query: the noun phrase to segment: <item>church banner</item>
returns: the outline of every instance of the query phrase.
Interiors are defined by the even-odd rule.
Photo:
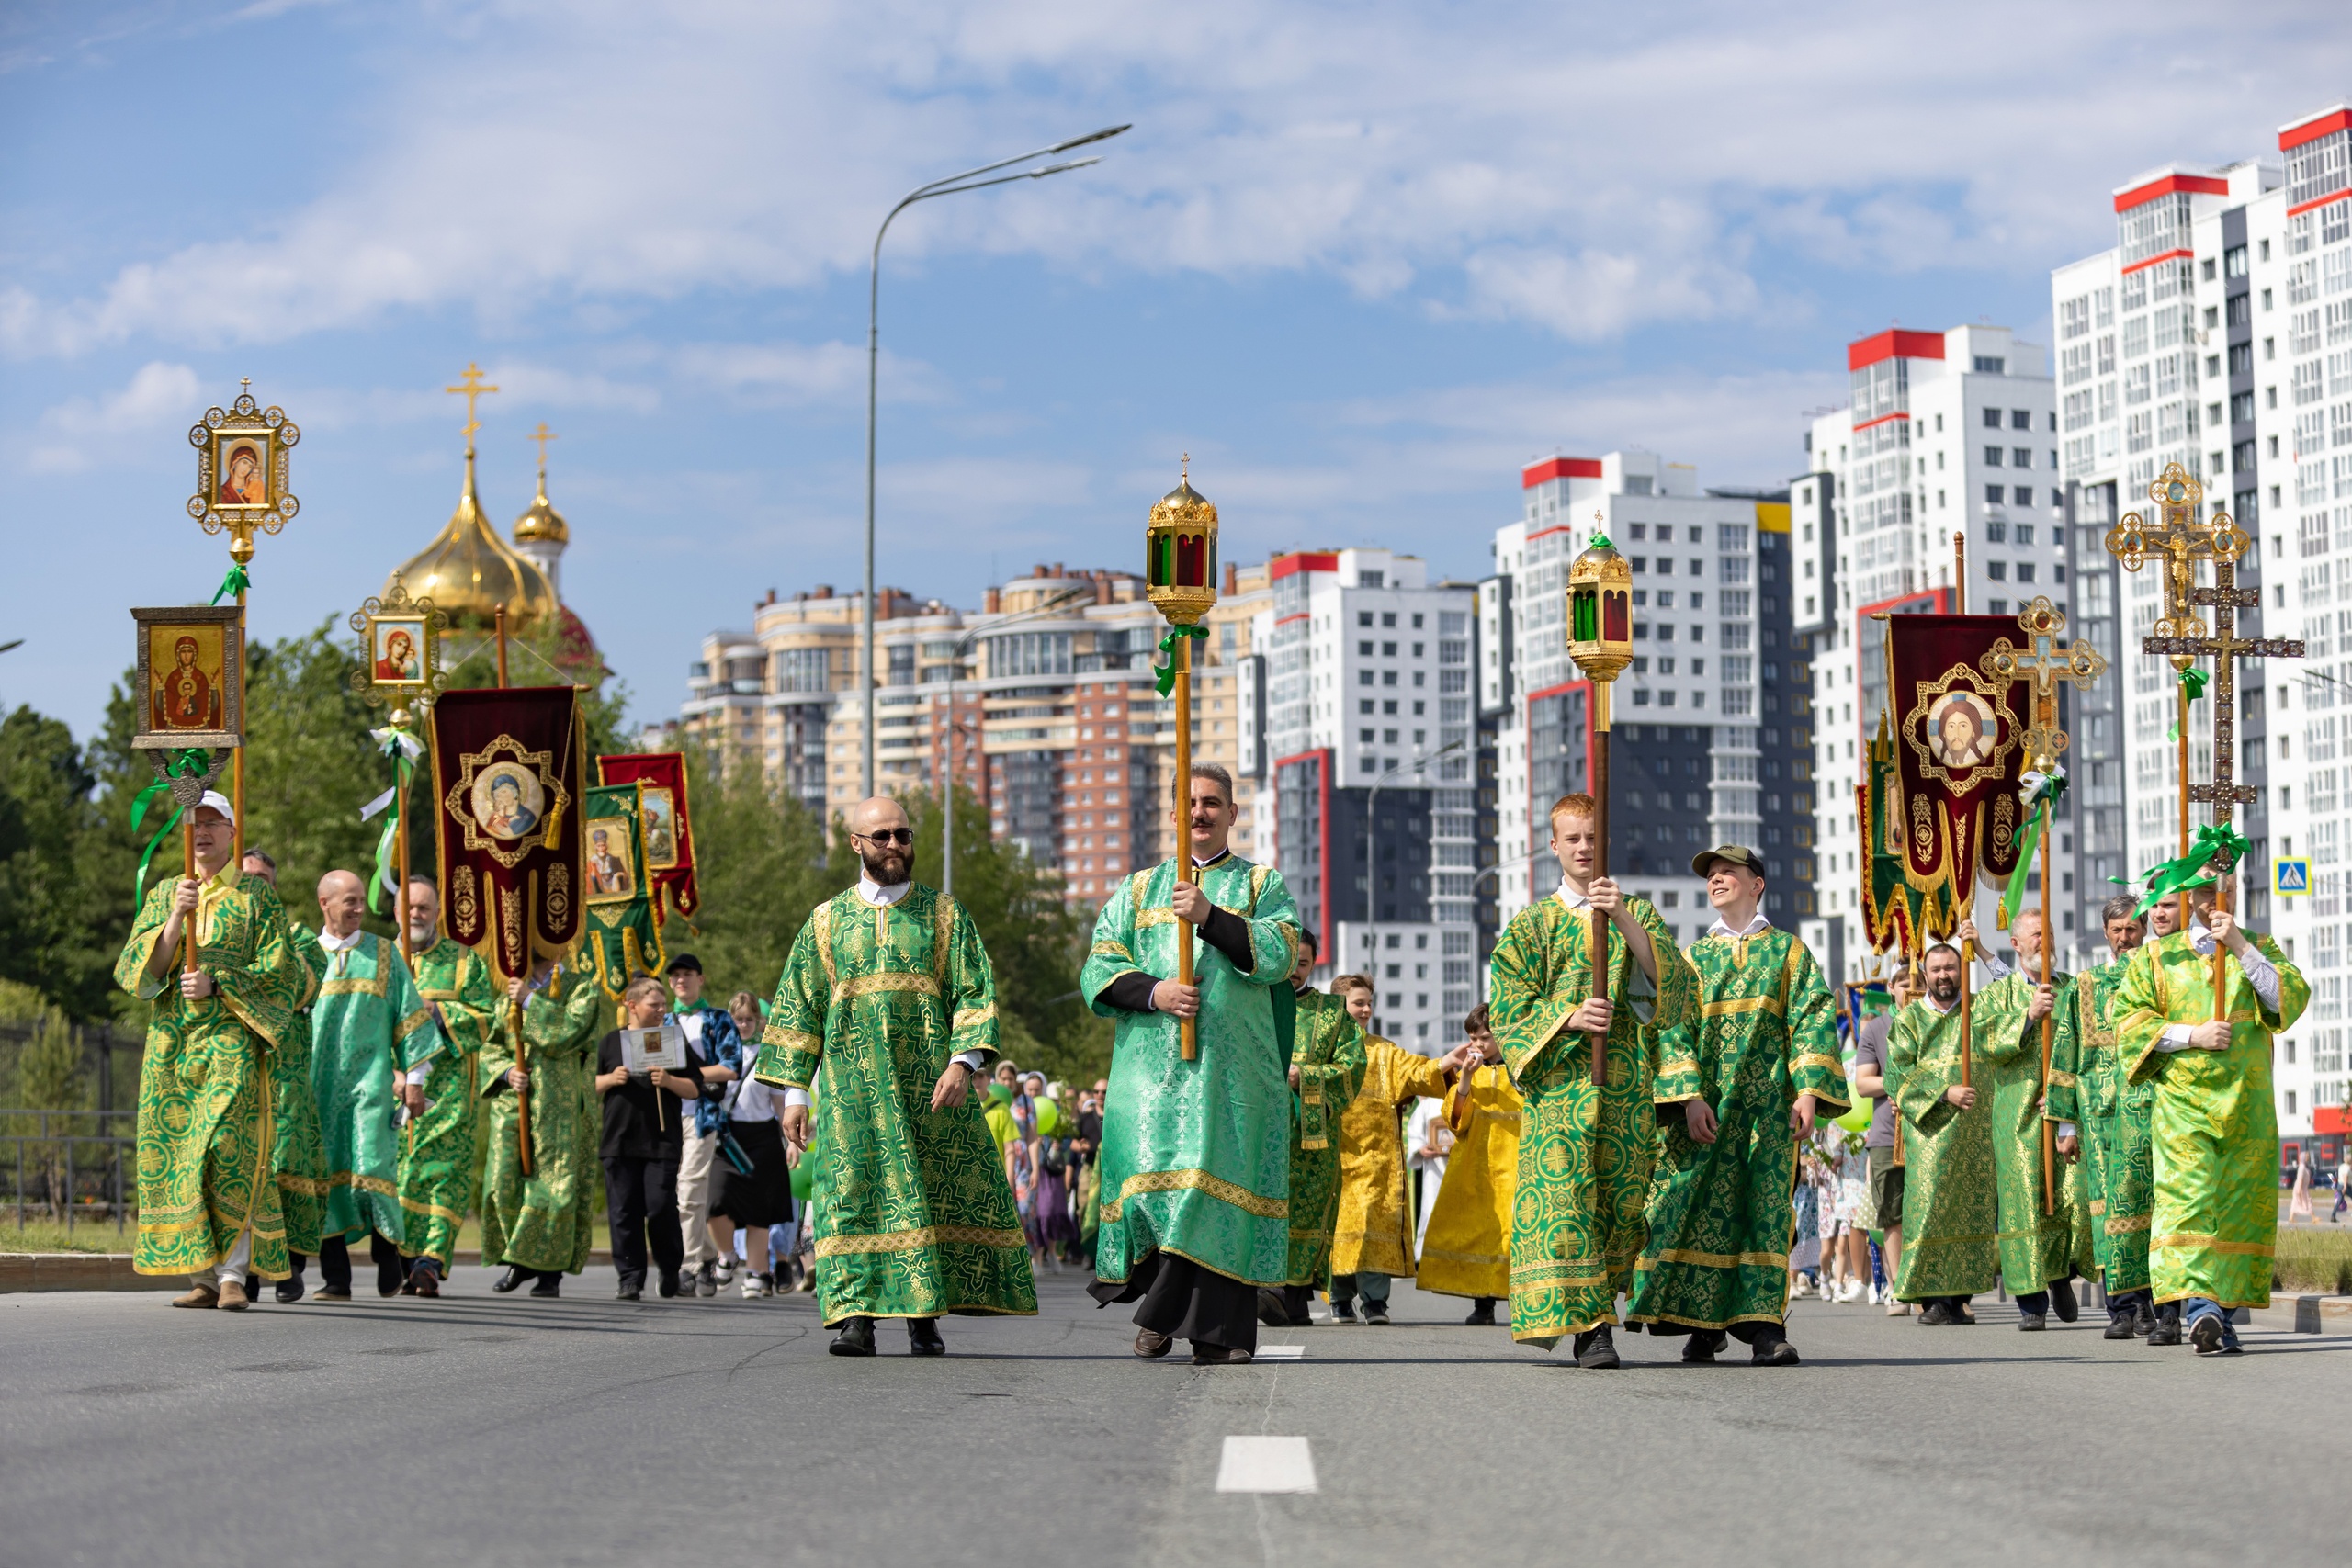
[[[1928,935],[1947,935],[1956,925],[1944,893],[1911,886],[1905,870],[1905,822],[1894,739],[1883,713],[1878,736],[1868,743],[1864,782],[1856,787],[1867,855],[1861,887],[1865,937],[1878,953],[1893,951],[1915,956],[1923,952]]]
[[[597,758],[600,781],[607,785],[635,783],[642,786],[645,874],[653,896],[652,908],[656,921],[666,919],[663,899],[681,915],[691,917],[699,907],[684,758],[682,752],[622,754]]]
[[[2026,694],[2023,681],[1996,679],[1984,661],[1996,641],[2015,637],[2018,622],[2008,615],[1894,615],[1885,623],[1890,704],[1897,716],[1894,752],[1904,876],[1912,889],[1946,897],[1956,910],[1969,908],[1978,869],[1996,881],[2006,881],[2017,864],[2022,814],[2018,795]]]
[[[617,1001],[634,975],[659,974],[665,959],[648,877],[640,784],[632,784],[593,786],[586,791],[582,829],[586,839],[586,909],[587,942],[601,987]]]
[[[573,951],[583,933],[584,844],[582,825],[586,753],[584,718],[571,686],[447,690],[431,709],[432,746],[445,917],[452,938],[480,951],[503,978],[526,977],[535,955],[560,958]]]

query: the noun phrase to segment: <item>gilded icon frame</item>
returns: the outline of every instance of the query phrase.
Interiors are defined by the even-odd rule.
[[[136,661],[136,726],[130,743],[134,749],[152,750],[233,748],[243,745],[243,633],[241,610],[236,605],[133,607],[138,640]],[[156,722],[169,701],[161,686],[180,663],[180,645],[194,643],[196,658],[188,664],[198,678],[184,700],[202,702],[201,723]],[[165,645],[173,648],[173,654],[158,661],[155,651]]]

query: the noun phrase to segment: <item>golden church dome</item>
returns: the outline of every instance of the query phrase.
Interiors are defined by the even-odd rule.
[[[513,535],[517,543],[543,541],[559,545],[567,544],[569,539],[568,525],[560,513],[553,507],[547,495],[545,471],[543,467],[539,476],[538,489],[532,505],[516,520]]]
[[[484,516],[476,493],[474,452],[469,443],[461,498],[447,526],[425,549],[402,565],[395,575],[414,596],[428,598],[457,623],[489,626],[501,602],[507,606],[510,626],[520,627],[550,620],[560,609],[556,592],[544,570],[505,544]],[[548,507],[546,513],[559,531],[564,527],[560,518]],[[546,505],[543,489],[538,502],[527,518]]]

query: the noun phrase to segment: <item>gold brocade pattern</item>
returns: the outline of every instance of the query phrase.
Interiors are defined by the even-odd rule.
[[[815,1242],[815,1256],[820,1258],[875,1254],[904,1253],[943,1245],[1025,1249],[1026,1242],[1023,1231],[963,1225],[932,1225],[911,1230],[873,1235],[833,1235]]]
[[[1102,1205],[1102,1220],[1115,1223],[1126,1200],[1137,1194],[1195,1190],[1235,1206],[1254,1216],[1266,1219],[1287,1219],[1289,1213],[1288,1198],[1267,1198],[1200,1169],[1138,1172],[1124,1180],[1116,1196]]]

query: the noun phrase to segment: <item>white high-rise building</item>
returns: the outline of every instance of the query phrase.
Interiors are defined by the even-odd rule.
[[[2120,513],[2151,511],[2147,486],[2171,462],[2200,479],[2206,513],[2223,507],[2254,539],[2236,581],[2259,591],[2260,607],[2238,613],[2239,635],[2304,638],[2306,659],[2240,662],[2236,719],[2237,779],[2260,794],[2236,818],[2251,845],[2241,884],[2248,922],[2276,932],[2312,982],[2312,1002],[2302,1022],[2280,1040],[2273,1074],[2281,1136],[2332,1163],[2344,1145],[2346,818],[2351,704],[2352,564],[2352,103],[2337,103],[2279,128],[2277,163],[2259,157],[2215,168],[2173,164],[2137,176],[2114,191],[2118,245],[2052,272],[2065,473],[2083,541],[2094,541]],[[2178,832],[2177,748],[2166,739],[2176,698],[2168,662],[2139,651],[2163,608],[2163,583],[2154,566],[2120,573],[2120,670],[2131,789],[2126,855],[2135,870],[2175,853]],[[2210,701],[2192,708],[2190,778],[2210,778],[2213,755]],[[2273,897],[2274,863],[2308,860],[2311,896]],[[2208,807],[2193,807],[2191,825],[2211,820]]]
[[[1815,417],[1804,438],[1813,470],[1791,481],[1798,557],[1796,635],[1810,640],[1819,713],[1813,767],[1820,782],[1814,829],[1824,858],[1820,918],[1802,930],[1819,960],[1841,979],[1859,976],[1869,952],[1859,892],[1867,862],[1856,795],[1888,695],[1882,615],[1954,611],[1955,563],[1965,558],[1965,610],[1977,615],[2014,615],[2044,595],[2069,616],[2068,641],[2079,634],[2058,460],[2054,391],[2041,347],[2019,342],[2008,328],[1973,324],[1938,333],[1890,330],[1849,344],[1850,405]],[[2061,953],[2078,952],[2086,927],[2077,863],[2076,809],[2086,752],[2080,734],[2066,761],[2077,788],[2062,806],[2052,842],[2052,907]],[[1991,908],[2001,889],[1980,883],[1978,925],[1993,943]]]
[[[1693,852],[1728,841],[1755,847],[1768,863],[1767,915],[1785,927],[1814,913],[1811,680],[1804,647],[1791,633],[1792,573],[1786,491],[1701,490],[1695,468],[1634,450],[1592,458],[1555,457],[1522,468],[1523,517],[1496,531],[1494,575],[1480,586],[1480,701],[1495,727],[1498,914],[1504,920],[1558,886],[1560,868],[1549,850],[1548,807],[1561,795],[1589,790],[1589,688],[1567,657],[1562,628],[1566,569],[1599,527],[1632,567],[1635,660],[1614,685],[1610,748],[1611,873],[1632,891],[1653,900],[1679,940],[1695,940],[1713,920],[1701,881],[1689,869]]]

